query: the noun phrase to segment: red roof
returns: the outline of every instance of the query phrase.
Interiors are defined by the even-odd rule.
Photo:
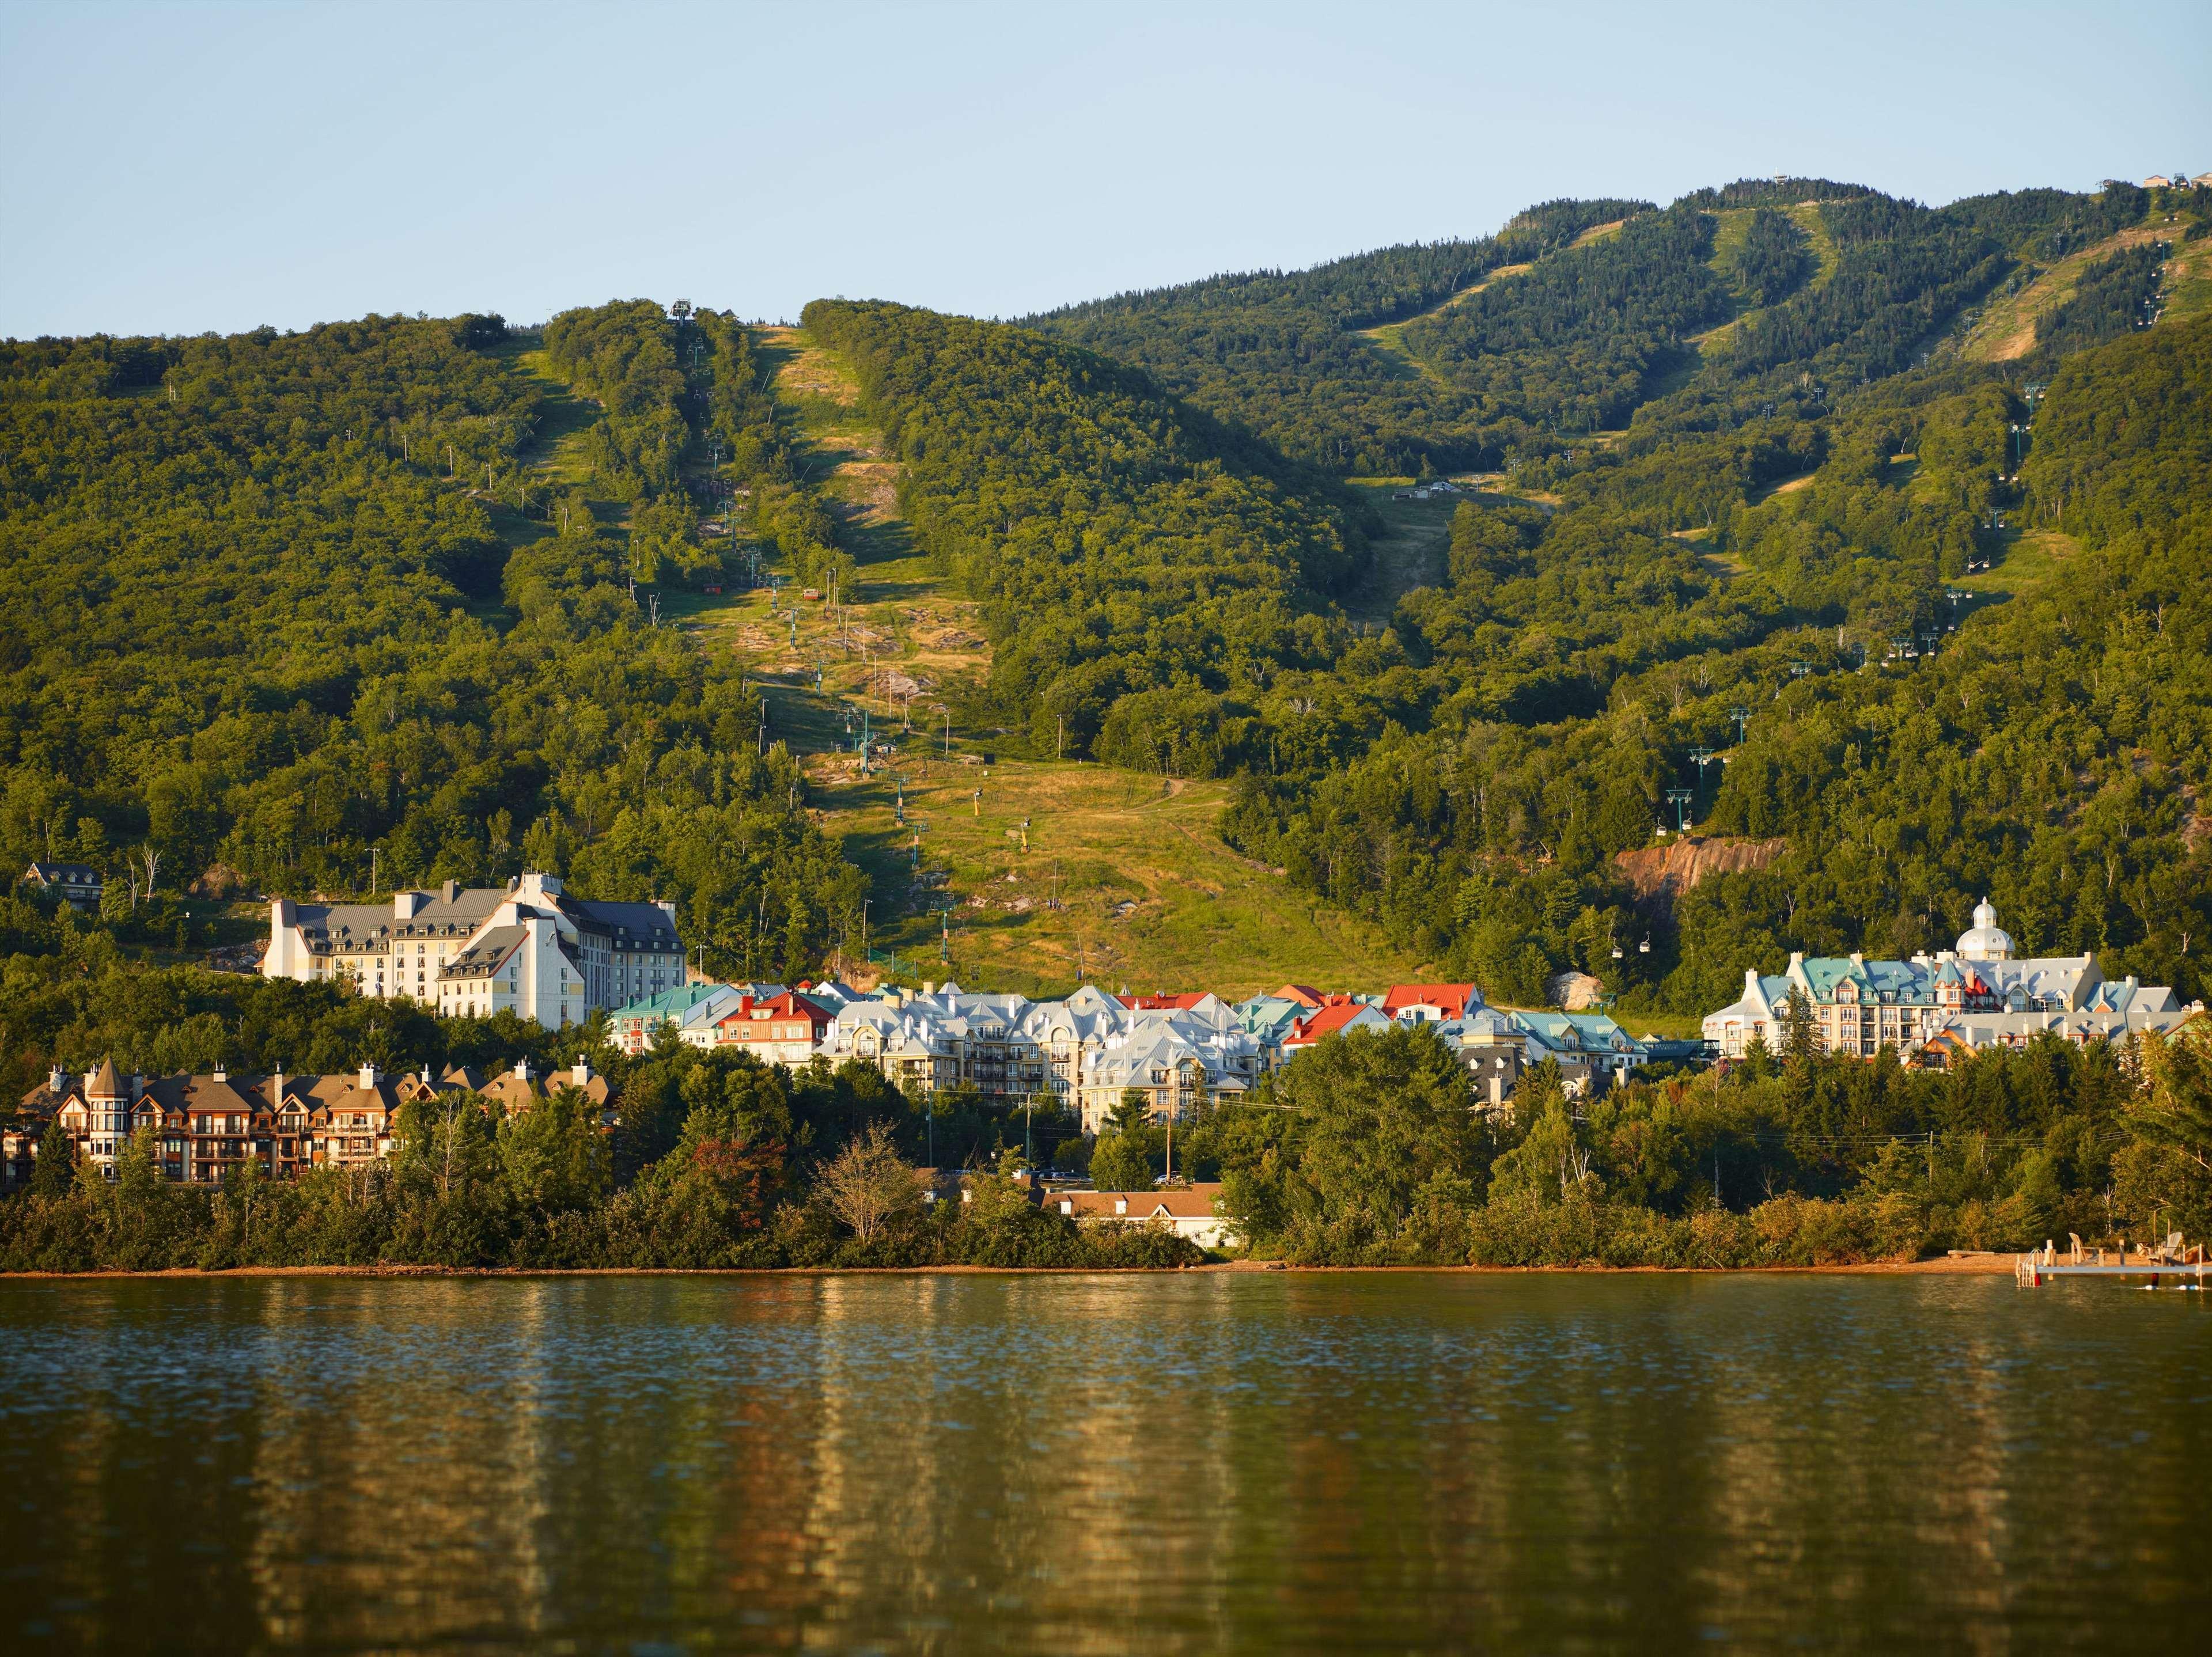
[[[1293,983],[1285,985],[1273,993],[1273,998],[1291,1001],[1310,1008],[1318,1008],[1324,1005],[1326,999],[1321,992],[1310,986]]]
[[[1187,1010],[1195,1006],[1207,997],[1208,992],[1132,996],[1123,995],[1115,998],[1131,1010],[1146,1011]]]
[[[1286,1039],[1285,1045],[1299,1045],[1317,1041],[1320,1037],[1340,1031],[1352,1020],[1369,1009],[1369,1005],[1349,996],[1330,996],[1324,1005],[1298,1023],[1292,1035]]]
[[[1478,990],[1474,984],[1417,984],[1393,985],[1387,992],[1382,1009],[1395,1018],[1401,1009],[1414,1006],[1431,1006],[1438,1008],[1445,1018],[1463,1018],[1470,1005],[1480,1005]]]
[[[1101,1217],[1142,1220],[1161,1213],[1174,1218],[1213,1218],[1214,1201],[1223,1189],[1219,1182],[1204,1182],[1186,1187],[1131,1192],[1065,1190],[1046,1195],[1046,1205],[1071,1214],[1073,1217]],[[1126,1209],[1117,1211],[1116,1202],[1126,1203]]]
[[[741,996],[737,1006],[717,1021],[717,1026],[749,1025],[757,1019],[763,1023],[775,1018],[805,1017],[813,1028],[825,1027],[835,1019],[833,1015],[810,998],[787,990],[775,998],[757,999],[749,994]]]

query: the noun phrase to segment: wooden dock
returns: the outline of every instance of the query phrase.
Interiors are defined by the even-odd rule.
[[[2130,1250],[2124,1241],[2114,1253],[2118,1259],[2108,1261],[2106,1249],[2087,1250],[2077,1236],[2069,1235],[2070,1248],[2062,1253],[2050,1241],[2042,1248],[2015,1258],[2015,1279],[2021,1287],[2039,1287],[2047,1279],[2063,1278],[2113,1278],[2148,1279],[2145,1287],[2163,1287],[2162,1278],[2177,1278],[2175,1287],[2202,1291],[2212,1278],[2212,1264],[2203,1244],[2185,1247],[2178,1231],[2156,1247]]]

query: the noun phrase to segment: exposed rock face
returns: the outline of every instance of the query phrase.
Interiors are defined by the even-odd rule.
[[[1604,986],[1600,979],[1577,971],[1567,970],[1554,975],[1547,983],[1547,997],[1553,1005],[1569,1012],[1587,1011],[1598,1006],[1604,994]]]
[[[1617,853],[1615,860],[1638,901],[1668,908],[1675,899],[1710,875],[1762,870],[1775,863],[1788,847],[1784,839],[1758,840],[1680,835],[1661,845]]]
[[[227,865],[216,863],[188,885],[187,895],[195,897],[225,901],[250,895],[250,883],[240,872]]]

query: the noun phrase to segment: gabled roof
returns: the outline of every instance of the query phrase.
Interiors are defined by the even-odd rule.
[[[1301,1022],[1285,1043],[1303,1045],[1352,1028],[1387,1028],[1391,1021],[1371,1005],[1340,996]]]
[[[1382,1003],[1384,1011],[1393,1016],[1405,1008],[1426,1005],[1438,1008],[1446,1017],[1462,1017],[1471,1008],[1484,1005],[1479,987],[1472,982],[1461,984],[1438,983],[1393,985],[1388,991]]]
[[[104,884],[104,877],[100,871],[89,865],[72,862],[33,861],[27,868],[25,877],[42,883],[85,886]]]
[[[458,980],[483,979],[494,975],[529,938],[529,928],[520,926],[492,927],[444,963],[439,973],[439,978]]]
[[[1189,1219],[1215,1217],[1214,1202],[1223,1188],[1218,1181],[1186,1187],[1132,1191],[1060,1191],[1047,1197],[1045,1205],[1079,1218],[1123,1218],[1136,1221],[1156,1217]],[[1126,1211],[1116,1212],[1116,1203],[1126,1204]]]

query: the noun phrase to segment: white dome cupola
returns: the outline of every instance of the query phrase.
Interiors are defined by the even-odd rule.
[[[1972,912],[1973,926],[1957,939],[1956,952],[1963,959],[1977,961],[2001,961],[2011,959],[2014,945],[2013,938],[1997,926],[1997,913],[1985,896]]]

